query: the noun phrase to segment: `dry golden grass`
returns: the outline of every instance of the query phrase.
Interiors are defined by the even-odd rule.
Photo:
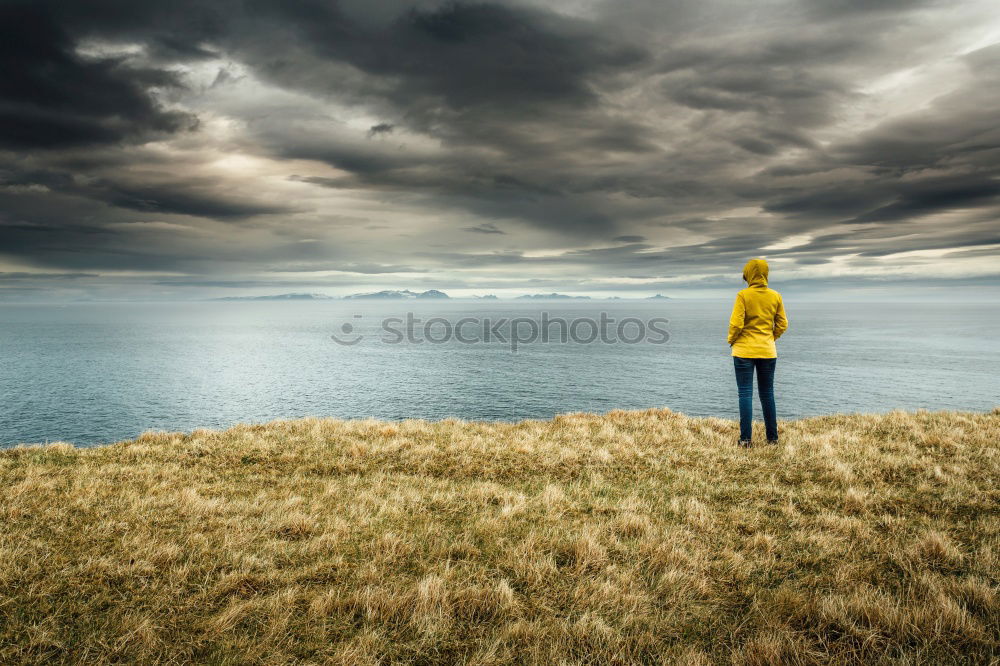
[[[841,415],[784,423],[781,446],[740,450],[734,422],[652,410],[505,424],[301,420],[182,434],[145,434],[136,440],[88,450],[61,444],[0,451],[0,663],[300,663],[631,664],[991,663],[1000,653],[1000,412]]]

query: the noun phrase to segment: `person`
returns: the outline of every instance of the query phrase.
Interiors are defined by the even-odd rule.
[[[788,329],[788,323],[781,295],[768,287],[768,264],[764,259],[754,258],[744,266],[743,279],[748,286],[737,293],[729,325],[728,342],[732,349],[739,399],[740,428],[739,445],[748,447],[752,444],[752,407],[753,377],[756,370],[759,397],[764,418],[767,442],[774,444],[778,442],[777,420],[773,384],[777,357],[775,341]]]

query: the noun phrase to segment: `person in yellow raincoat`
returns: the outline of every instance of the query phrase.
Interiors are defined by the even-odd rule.
[[[739,398],[740,430],[739,445],[751,446],[753,377],[756,370],[759,397],[764,418],[767,442],[776,444],[778,440],[777,420],[773,386],[777,355],[775,341],[789,328],[781,295],[768,287],[768,264],[764,259],[754,258],[744,266],[743,279],[748,286],[737,294],[729,324],[728,342],[732,349]]]

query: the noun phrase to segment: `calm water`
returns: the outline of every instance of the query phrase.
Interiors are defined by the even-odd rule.
[[[532,303],[516,302],[242,302],[163,304],[0,305],[0,445],[61,440],[88,445],[133,437],[145,430],[183,430],[303,416],[509,420],[552,417],[555,413],[663,406],[692,415],[736,416],[735,384],[725,333],[731,301]],[[986,410],[1000,404],[1000,362],[995,335],[1000,326],[1000,308],[979,304],[809,304],[786,300],[792,328],[780,344],[776,385],[781,419],[837,412],[877,412],[900,408]],[[543,310],[568,320],[608,313],[610,317],[668,318],[668,344],[530,343],[511,353],[510,343],[386,344],[380,327],[383,317],[442,317],[453,323],[464,317],[530,317],[538,320]],[[336,345],[330,334],[364,338],[354,346]],[[481,326],[465,325],[465,338],[482,338]],[[445,336],[443,322],[430,330],[438,339]],[[349,336],[340,329],[346,321],[354,328]],[[633,338],[639,331],[631,324],[625,333]],[[582,325],[576,332],[585,338],[589,329]]]

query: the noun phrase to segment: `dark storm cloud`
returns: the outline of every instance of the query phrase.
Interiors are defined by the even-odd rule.
[[[391,133],[394,128],[394,125],[387,123],[380,123],[370,127],[368,134],[369,138],[382,134],[387,134]]]
[[[0,171],[0,188],[41,186],[50,190],[82,197],[121,208],[151,213],[176,214],[212,218],[220,220],[237,220],[257,215],[284,213],[295,211],[294,206],[243,198],[239,199],[212,191],[213,184],[176,175],[166,182],[118,181],[108,178],[75,178],[72,172],[67,170],[42,169],[42,170]]]
[[[0,147],[16,150],[45,149],[139,141],[154,136],[174,133],[194,126],[193,115],[161,109],[150,95],[150,88],[168,88],[180,85],[175,76],[164,70],[129,67],[113,59],[85,60],[75,53],[73,37],[43,8],[26,2],[0,4],[0,119]]]
[[[287,125],[269,126],[260,139],[283,157],[318,159],[350,173],[354,177],[313,182],[327,186],[373,188],[422,192],[437,198],[439,206],[463,208],[481,215],[520,218],[540,226],[562,228],[588,235],[615,226],[614,216],[596,210],[585,194],[601,189],[564,181],[550,160],[557,155],[567,157],[575,150],[604,153],[652,151],[640,124],[605,114],[593,87],[595,80],[639,66],[648,56],[640,47],[605,38],[597,27],[550,12],[496,3],[447,3],[425,9],[409,9],[374,27],[359,22],[332,3],[301,2],[259,5],[266,16],[285,28],[299,47],[298,60],[271,59],[249,40],[239,40],[239,47],[263,77],[320,94],[356,95],[374,101],[398,118],[409,130],[433,135],[452,151],[444,158],[422,159],[398,152],[372,152],[367,146],[334,144],[291,137]],[[368,77],[331,76],[329,90],[314,74],[344,64],[366,73]],[[487,161],[477,151],[483,149],[493,154]],[[576,196],[567,200],[564,188]]]
[[[468,232],[484,234],[505,234],[505,232],[500,229],[493,223],[484,223],[479,225],[467,227],[463,227],[462,230]]]
[[[356,22],[333,2],[289,2],[259,3],[262,18],[284,24],[318,57],[344,62],[373,75],[396,77],[396,87],[392,93],[398,101],[434,98],[452,110],[478,108],[508,111],[514,108],[536,111],[549,103],[591,103],[595,100],[585,80],[597,70],[635,64],[643,54],[631,46],[603,42],[595,33],[577,27],[555,15],[492,3],[451,3],[428,10],[408,9],[386,27],[373,29]],[[284,71],[282,63],[263,63],[263,70]]]
[[[888,222],[913,219],[938,212],[996,206],[1000,190],[1000,126],[996,119],[1000,103],[1000,46],[995,45],[967,54],[962,58],[972,75],[967,85],[936,99],[926,108],[877,125],[851,140],[814,153],[798,163],[768,170],[776,186],[786,177],[827,174],[842,168],[859,169],[864,178],[850,177],[838,182],[832,175],[810,188],[796,187],[765,202],[765,208],[770,211],[817,218],[841,218],[864,222]]]
[[[350,174],[334,178],[292,175],[291,179],[335,189],[360,189],[372,191],[412,192],[431,199],[431,204],[444,209],[461,208],[488,218],[515,218],[545,228],[591,236],[616,227],[615,215],[608,201],[599,197],[603,188],[566,184],[569,191],[560,190],[563,184],[530,182],[505,172],[515,166],[484,165],[474,158],[458,156],[423,160],[409,156],[386,153],[367,153],[352,145],[328,146],[318,142],[313,145],[285,146],[284,156],[322,160]],[[546,179],[544,173],[538,173],[537,180]]]
[[[1000,194],[1000,180],[983,175],[953,176],[937,179],[927,179],[914,183],[904,183],[898,189],[896,198],[890,203],[870,211],[854,219],[859,222],[882,222],[913,218],[938,211],[974,207],[987,203],[996,203]]]
[[[105,201],[114,206],[144,212],[177,214],[226,220],[240,219],[258,215],[273,214],[294,211],[292,206],[249,201],[226,197],[209,192],[199,192],[200,184],[180,181],[166,185],[144,184],[131,185],[108,182],[100,182],[89,188],[86,193],[91,197]]]
[[[765,254],[816,271],[832,263],[865,270],[904,252],[957,249],[954,261],[990,258],[991,220],[1000,208],[1000,45],[983,45],[981,22],[992,20],[986,3],[790,1],[742,7],[728,3],[637,0],[582,3],[335,0],[100,0],[88,3],[0,1],[0,255],[47,267],[54,274],[105,268],[188,272],[340,271],[374,275],[409,271],[410,257],[421,257],[421,271],[512,269],[644,278],[732,272],[749,254]],[[260,163],[212,166],[232,150],[270,164],[265,179]],[[342,202],[370,197],[362,212],[338,210]],[[440,222],[410,225],[408,212]],[[893,100],[912,91],[914,103]],[[918,260],[893,258],[899,268]]]

